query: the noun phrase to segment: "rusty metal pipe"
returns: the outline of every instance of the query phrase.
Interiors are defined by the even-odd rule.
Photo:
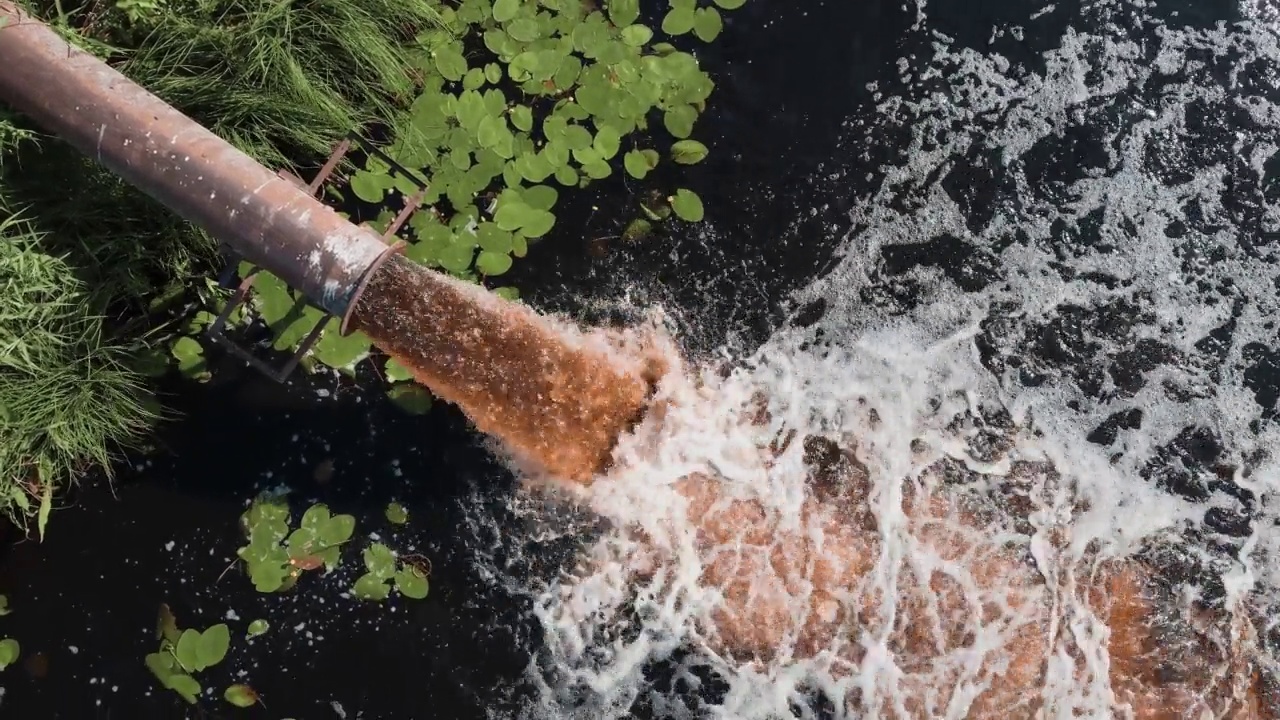
[[[68,44],[46,25],[16,6],[11,0],[0,0],[0,98],[187,220],[199,226],[247,260],[273,273],[326,311],[341,318],[348,313],[361,282],[388,249],[377,233],[354,225],[302,189],[268,169],[93,56]]]

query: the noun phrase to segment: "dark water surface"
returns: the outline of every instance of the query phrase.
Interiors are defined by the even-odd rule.
[[[230,371],[211,386],[176,388],[174,398],[184,417],[166,430],[161,451],[126,463],[114,487],[91,485],[53,516],[47,542],[15,544],[0,559],[0,593],[7,594],[14,614],[0,619],[0,633],[20,640],[25,660],[0,675],[0,718],[44,719],[225,717],[374,720],[483,718],[516,708],[528,691],[524,671],[540,640],[525,603],[493,586],[472,561],[486,538],[469,528],[462,500],[478,493],[501,519],[513,482],[452,408],[438,407],[425,417],[408,416],[384,402],[373,378],[353,383],[313,377],[279,388],[249,372]],[[698,52],[719,85],[696,135],[712,148],[705,164],[679,170],[707,202],[709,223],[625,246],[616,240],[636,201],[621,178],[588,193],[564,193],[558,230],[514,269],[512,276],[534,305],[594,318],[616,314],[618,297],[661,302],[674,314],[691,352],[703,355],[723,346],[747,352],[788,317],[801,325],[821,315],[823,307],[791,308],[786,296],[826,270],[849,227],[848,210],[883,180],[882,165],[901,160],[908,137],[888,125],[850,134],[848,120],[869,113],[872,83],[892,87],[900,55],[929,52],[929,40],[907,32],[918,16],[912,4],[844,0],[791,4],[753,0],[730,15],[722,38]],[[357,517],[356,539],[333,576],[310,573],[291,594],[260,596],[239,569],[226,570],[241,539],[236,519],[254,493],[279,484],[292,489],[296,516],[314,500]],[[929,4],[930,27],[950,35],[958,47],[993,48],[1032,68],[1081,7],[1070,1],[1031,20],[1017,3],[950,1]],[[181,628],[229,623],[233,646],[226,662],[199,675],[213,694],[195,711],[153,680],[142,659],[156,649],[155,618],[160,603],[170,604]],[[910,304],[913,291],[896,280],[914,266],[937,266],[961,289],[999,281],[999,261],[958,240],[940,238],[912,246],[886,246],[877,269],[884,291],[867,301]],[[343,596],[361,569],[360,550],[371,532],[399,550],[427,555],[433,566],[429,599],[366,604]],[[980,224],[1009,191],[983,157],[959,163],[947,186]],[[1041,349],[1054,343],[1002,336],[995,326],[984,333],[991,368],[1021,353],[1035,362],[1088,369],[1101,360],[1067,342],[1055,358],[1019,350],[1021,342]],[[1195,427],[1160,451],[1180,470],[1212,463],[1222,449]],[[1088,163],[1088,138],[1069,138],[1043,152],[1045,184]],[[1200,24],[1236,19],[1230,4],[1177,2],[1149,11]],[[533,541],[527,573],[551,576],[571,554],[570,548]],[[219,698],[230,682],[244,682],[259,690],[266,706],[236,711]],[[1275,407],[1275,350],[1259,348],[1259,404]],[[1160,361],[1137,351],[1107,367],[1118,377],[1140,376]],[[1106,445],[1142,418],[1126,413],[1097,431],[1096,442]],[[392,499],[409,507],[410,523],[395,529],[382,516]],[[1022,39],[992,37],[991,27],[1014,20],[1024,27]],[[258,617],[271,623],[268,634],[246,643],[243,630]],[[1090,316],[1074,323],[1117,333],[1115,320]],[[1070,317],[1043,332],[1070,336]],[[505,533],[525,530],[513,517]]]

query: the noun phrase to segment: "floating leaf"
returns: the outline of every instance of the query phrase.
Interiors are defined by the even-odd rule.
[[[230,634],[228,626],[222,622],[205,630],[200,636],[197,648],[197,657],[200,664],[199,669],[204,669],[215,665],[224,659],[229,648]]]
[[[529,132],[532,130],[534,121],[532,111],[528,106],[522,105],[518,105],[510,109],[510,116],[512,124],[518,129],[525,132]]]
[[[542,28],[536,20],[524,18],[515,20],[508,25],[506,29],[509,36],[516,41],[528,43],[535,41],[542,35]]]
[[[493,289],[494,294],[507,300],[516,301],[519,297],[519,292],[518,288],[510,286],[506,286]]]
[[[0,616],[4,616],[9,614],[12,612],[8,605],[8,599],[6,595],[0,594]]]
[[[537,185],[521,190],[521,196],[527,206],[536,209],[549,210],[553,207],[558,199],[558,193],[553,187],[542,185]]]
[[[316,503],[309,507],[304,513],[299,523],[300,529],[305,529],[317,534],[319,530],[330,518],[331,514],[327,506],[322,503]]]
[[[269,624],[266,620],[258,619],[251,622],[247,628],[246,637],[251,638],[265,634],[269,629]]]
[[[626,227],[621,236],[623,241],[628,242],[636,242],[642,240],[650,235],[653,229],[653,225],[649,220],[642,218],[636,218]]]
[[[177,359],[179,371],[187,377],[196,378],[203,376],[207,376],[206,363],[203,353],[203,348],[199,342],[190,336],[181,336],[174,341],[170,348],[170,352]]]
[[[484,69],[484,75],[487,81],[492,84],[496,84],[500,82],[503,76],[502,67],[496,63],[488,63]]]
[[[370,203],[381,203],[386,193],[394,184],[386,174],[379,174],[362,170],[352,174],[349,182],[352,191],[360,200]]]
[[[718,9],[711,8],[701,8],[696,11],[693,29],[696,36],[704,42],[711,42],[719,36],[723,29],[723,21]]]
[[[265,593],[275,592],[283,588],[289,573],[286,563],[273,563],[265,562],[250,563],[250,578],[257,591]],[[285,560],[287,564],[287,555]]]
[[[355,518],[348,514],[341,514],[332,517],[323,525],[320,534],[320,539],[325,546],[332,547],[346,542],[352,537],[355,526]]]
[[[412,371],[393,358],[388,359],[384,367],[384,372],[388,380],[392,382],[398,382],[413,379]]]
[[[391,586],[383,579],[371,572],[361,576],[353,586],[351,591],[354,596],[361,599],[376,601],[385,600],[389,595]]]
[[[397,590],[407,597],[414,599],[422,599],[428,596],[429,586],[427,578],[420,573],[417,569],[409,567],[403,567],[395,574],[395,582]]]
[[[466,89],[475,90],[480,88],[486,83],[486,77],[484,71],[479,68],[474,68],[466,72],[463,78],[463,87]]]
[[[162,680],[163,684],[168,688],[173,690],[185,699],[191,704],[195,704],[202,690],[201,686],[195,679],[188,675],[179,673],[175,673],[168,676]]]
[[[693,192],[685,189],[678,189],[675,194],[670,200],[672,209],[680,218],[689,222],[700,222],[704,216],[704,206],[699,196]]]
[[[20,655],[20,645],[17,640],[10,638],[0,640],[0,670],[4,670],[7,667],[17,661]]]
[[[241,684],[235,684],[227,687],[223,695],[224,699],[229,703],[237,707],[244,708],[250,707],[258,703],[258,694],[250,686]]]
[[[436,52],[435,65],[441,76],[450,81],[455,82],[462,79],[467,70],[466,60],[458,49],[454,47],[448,47]]]
[[[644,179],[647,175],[656,165],[656,163],[651,163],[648,155],[636,150],[630,150],[624,157],[624,166],[628,174],[638,179]]]
[[[513,262],[511,256],[505,253],[499,253],[487,251],[482,251],[477,258],[475,265],[477,271],[487,276],[498,276],[508,271],[512,266]]]
[[[745,4],[745,0],[714,0],[715,4],[724,9],[728,10],[732,10],[740,8]]]
[[[638,18],[640,13],[639,4],[639,0],[609,0],[607,4],[607,9],[611,20],[616,26],[625,28],[635,22]]]
[[[708,148],[701,142],[694,140],[682,140],[677,142],[672,146],[671,153],[672,158],[676,163],[688,165],[695,164],[706,158],[708,154]]]
[[[402,382],[396,384],[389,389],[387,394],[394,404],[411,414],[418,415],[425,414],[431,408],[432,398],[429,392],[415,383],[407,382]]]
[[[193,628],[183,631],[175,648],[175,656],[182,668],[188,672],[193,672],[201,669],[199,648],[201,640],[201,633]]]
[[[387,505],[384,513],[388,521],[397,525],[402,525],[408,522],[408,512],[402,505],[396,502],[392,502]]]
[[[674,106],[664,113],[664,127],[675,137],[683,139],[688,137],[692,132],[693,125],[697,118],[697,110],[691,105],[684,104]]]
[[[492,12],[494,20],[500,23],[505,23],[515,18],[519,11],[522,0],[495,0]]]
[[[318,361],[331,368],[350,371],[361,361],[370,355],[371,341],[363,332],[355,331],[345,336],[341,335],[340,328],[332,322],[323,332],[320,339],[313,348],[312,354]]]
[[[621,137],[617,130],[607,125],[599,128],[593,142],[593,147],[600,156],[601,160],[608,160],[614,157],[620,149]]]
[[[629,26],[624,27],[621,33],[621,37],[626,44],[633,47],[641,47],[650,41],[653,36],[653,31],[647,26],[638,24],[634,24]]]
[[[670,35],[678,36],[689,32],[693,29],[696,17],[695,10],[690,7],[678,7],[670,10],[664,18],[661,26],[663,31]]]
[[[178,669],[172,654],[168,652],[149,653],[144,659],[145,664],[157,678],[163,684],[167,687],[166,681],[168,677],[175,673]]]

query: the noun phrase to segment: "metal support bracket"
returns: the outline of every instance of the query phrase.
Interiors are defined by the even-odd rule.
[[[339,333],[344,336],[351,333],[350,320],[355,307],[371,276],[386,259],[402,250],[406,243],[395,236],[420,206],[427,192],[427,184],[413,172],[404,167],[372,144],[352,132],[337,145],[323,166],[309,184],[284,169],[276,173],[314,197],[318,197],[326,182],[354,145],[385,162],[397,173],[409,179],[418,189],[413,195],[406,198],[404,206],[381,235],[388,248],[371,267],[359,284],[345,314],[340,320]],[[247,348],[226,336],[225,329],[231,314],[246,302],[260,268],[252,265],[237,285],[235,291],[216,319],[205,332],[207,336],[268,377],[282,383],[288,378],[319,339],[334,315],[327,311],[291,356],[280,367],[274,367]],[[219,275],[219,286],[230,289],[238,276],[241,257],[231,252],[227,264]]]

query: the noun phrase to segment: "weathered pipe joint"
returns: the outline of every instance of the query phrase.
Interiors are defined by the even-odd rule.
[[[298,186],[268,169],[93,56],[68,44],[46,25],[19,8],[10,0],[0,0],[0,99],[192,223],[198,225],[247,260],[275,274],[333,316],[347,317],[364,279],[386,258],[388,247],[376,232],[352,224]]]

